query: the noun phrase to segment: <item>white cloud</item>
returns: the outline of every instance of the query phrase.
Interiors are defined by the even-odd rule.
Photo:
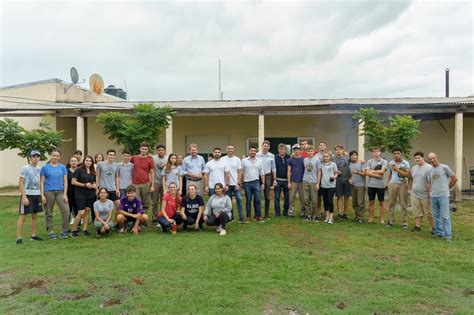
[[[93,73],[100,73],[107,84],[123,87],[126,79],[131,98],[140,100],[177,99],[216,99],[218,86],[217,61],[221,58],[224,96],[233,99],[262,98],[317,98],[407,96],[440,96],[444,94],[444,68],[448,66],[452,69],[451,95],[472,95],[473,60],[472,5],[470,1],[449,1],[439,2],[417,1],[371,1],[253,2],[100,2],[80,1],[58,2],[1,2],[1,57],[0,86],[56,77],[67,80],[69,67],[76,66],[82,78],[87,78]]]

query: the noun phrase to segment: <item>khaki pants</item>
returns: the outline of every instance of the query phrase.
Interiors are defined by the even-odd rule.
[[[312,218],[310,217],[315,216],[319,215],[316,212],[317,204],[318,192],[319,191],[315,190],[316,184],[307,183],[303,183],[303,197],[304,201],[303,204],[305,209],[305,213],[307,217]]]
[[[145,214],[147,213],[148,205],[150,198],[150,196],[149,196],[151,184],[150,183],[146,183],[144,184],[137,184],[135,185],[136,189],[136,193],[139,200],[140,199],[142,203],[143,211]]]
[[[413,213],[415,218],[424,216],[428,218],[431,222],[433,219],[432,212],[429,204],[429,200],[427,199],[423,199],[412,196],[410,197]]]
[[[365,186],[357,186],[351,185],[352,201],[352,203],[356,218],[357,219],[363,220],[364,218],[365,206],[365,198],[366,190]]]
[[[398,184],[392,183],[388,183],[389,203],[389,223],[394,225],[395,219],[395,207],[398,198],[401,209],[402,216],[401,221],[403,225],[408,224],[408,214],[407,210],[408,194],[408,188],[406,182]]]
[[[63,197],[64,191],[48,191],[44,193],[46,200],[46,210],[45,212],[46,228],[49,234],[53,229],[53,212],[54,204],[57,203],[59,207],[61,214],[61,232],[65,232],[68,230],[68,226],[70,213],[69,204],[64,201]]]
[[[155,185],[154,190],[152,194],[152,211],[153,219],[157,219],[158,218],[158,214],[161,210],[162,201],[163,195],[163,191],[162,182],[155,182]]]
[[[291,187],[289,199],[289,216],[294,216],[295,214],[295,208],[296,194],[298,191],[298,194],[300,202],[300,209],[302,209],[303,201],[304,200],[303,193],[303,185],[304,184],[300,183],[291,182]]]

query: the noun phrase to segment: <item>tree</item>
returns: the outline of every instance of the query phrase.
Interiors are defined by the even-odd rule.
[[[169,126],[170,122],[170,117],[175,114],[169,106],[163,107],[156,107],[152,104],[143,103],[134,105],[132,114],[114,112],[102,113],[98,115],[97,120],[102,126],[104,134],[108,135],[109,139],[122,146],[134,154],[139,153],[139,144],[145,140],[152,147],[156,144],[163,129]]]
[[[409,115],[395,115],[395,117],[389,117],[389,125],[386,126],[379,120],[376,117],[379,112],[373,108],[362,108],[352,117],[357,120],[364,123],[363,132],[360,134],[366,136],[364,147],[370,150],[377,146],[381,148],[382,152],[388,151],[397,146],[401,148],[405,156],[409,156],[412,148],[412,141],[415,140],[420,133],[419,128],[420,120],[415,120]]]
[[[40,151],[42,160],[46,159],[46,155],[53,150],[61,146],[63,142],[71,140],[69,139],[65,140],[63,131],[56,131],[51,129],[49,125],[49,120],[47,116],[39,123],[39,128],[31,130],[27,130],[19,125],[18,121],[8,118],[0,120],[0,151],[11,149],[17,149],[21,152],[18,155],[22,157],[27,158],[30,151],[34,149]]]

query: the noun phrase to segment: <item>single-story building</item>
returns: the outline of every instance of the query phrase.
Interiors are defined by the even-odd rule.
[[[364,98],[344,99],[236,100],[149,101],[156,106],[171,106],[177,114],[172,117],[172,123],[162,136],[161,141],[166,144],[168,152],[186,154],[189,143],[198,143],[200,153],[209,154],[215,146],[224,148],[229,143],[234,144],[237,155],[246,154],[250,145],[262,144],[263,139],[270,139],[274,148],[278,143],[293,144],[305,138],[317,146],[319,141],[325,140],[330,148],[339,143],[344,145],[347,151],[356,149],[367,159],[371,155],[363,149],[364,137],[359,136],[361,126],[351,118],[357,110],[364,107],[372,107],[378,110],[383,118],[396,114],[409,114],[420,120],[421,135],[413,144],[413,148],[427,153],[432,151],[438,153],[441,161],[451,166],[460,180],[456,189],[469,189],[469,168],[474,165],[474,96],[464,97]],[[55,128],[64,130],[66,137],[73,139],[62,146],[64,161],[78,148],[91,155],[100,152],[104,153],[109,148],[120,149],[105,136],[96,122],[97,114],[108,111],[130,111],[137,102],[124,101],[119,99],[75,100],[71,98],[52,102],[41,101],[41,97],[36,97],[37,101],[18,98],[15,103],[3,97],[5,90],[11,90],[17,87],[0,88],[0,117],[37,118],[46,115],[53,117]],[[17,182],[19,164],[14,167],[5,165],[0,156],[0,162],[2,173],[0,186]],[[69,85],[59,80],[54,83],[57,91],[62,91]],[[93,93],[86,90],[82,93]],[[389,153],[384,154],[389,158]]]

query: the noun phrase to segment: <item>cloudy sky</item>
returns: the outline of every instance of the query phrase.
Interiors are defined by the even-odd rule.
[[[471,1],[416,1],[400,0],[279,2],[269,1],[222,2],[205,1],[187,2],[138,1],[1,1],[0,73],[0,87],[56,77],[70,82],[69,68],[74,65],[87,83],[91,73],[99,73],[107,85],[112,84],[124,88],[126,82],[130,98],[134,100],[181,100],[218,98],[218,59],[222,60],[222,88],[225,99],[381,97],[444,96],[444,68],[451,67],[451,96],[464,96],[473,94],[473,10]]]

